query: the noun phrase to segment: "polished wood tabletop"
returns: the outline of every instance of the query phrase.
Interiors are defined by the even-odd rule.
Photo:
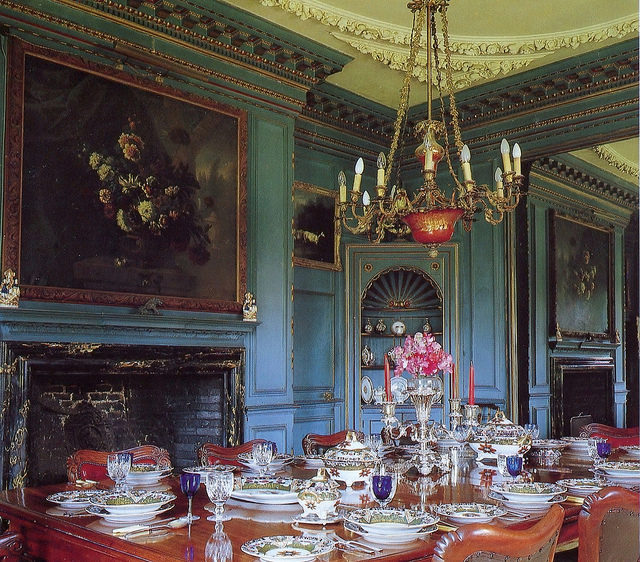
[[[193,499],[193,513],[201,517],[191,527],[173,530],[163,536],[126,539],[112,535],[113,525],[107,525],[98,517],[85,514],[70,516],[46,500],[47,495],[57,491],[77,488],[68,483],[0,492],[0,516],[10,521],[10,530],[20,532],[25,540],[27,553],[49,561],[67,560],[75,562],[109,560],[205,560],[205,550],[216,525],[205,518],[212,514],[204,508],[209,503],[204,484]],[[480,501],[495,503],[489,496],[491,483],[497,473],[495,467],[479,465],[467,460],[446,474],[437,473],[421,478],[413,469],[403,477],[391,506],[425,508],[440,503]],[[233,560],[257,560],[241,551],[242,544],[253,538],[276,535],[300,535],[303,528],[312,533],[333,532],[346,539],[358,539],[357,535],[345,530],[341,523],[325,526],[292,526],[292,518],[301,513],[299,505],[273,506],[230,500],[224,510],[232,518],[222,528],[232,544]],[[386,547],[375,555],[334,550],[326,559],[331,561],[346,560],[392,560],[405,561],[429,559],[437,540],[448,529],[440,528],[429,537],[394,547]],[[563,459],[557,467],[525,467],[534,480],[552,482],[562,478],[591,476],[589,462],[568,462]],[[567,501],[562,504],[565,509],[565,521],[559,541],[560,548],[576,546],[576,521],[580,508],[578,503]],[[365,488],[345,490],[342,501],[347,509],[377,505]],[[164,480],[177,496],[174,508],[158,518],[186,515],[187,501],[181,492],[177,477],[171,477]],[[295,463],[289,470],[296,477],[310,478],[316,470],[306,470],[304,464]],[[534,523],[526,520],[522,522],[498,521],[494,524],[527,527]],[[109,482],[99,484],[108,486]]]

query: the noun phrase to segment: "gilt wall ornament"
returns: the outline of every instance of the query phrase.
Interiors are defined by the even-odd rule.
[[[257,308],[256,301],[254,295],[250,292],[246,292],[244,296],[242,311],[244,321],[257,321]]]
[[[2,282],[0,286],[0,307],[4,307],[17,308],[19,304],[20,291],[15,273],[12,269],[7,269],[4,273]]]

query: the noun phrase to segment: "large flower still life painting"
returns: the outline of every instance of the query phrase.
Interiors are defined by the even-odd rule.
[[[11,56],[10,107],[23,108],[22,132],[16,130],[9,137],[9,148],[22,155],[21,174],[9,172],[5,206],[5,245],[2,265],[17,267],[25,298],[61,301],[140,306],[152,296],[160,296],[166,307],[239,313],[245,288],[246,136],[246,113],[119,70],[86,63],[77,58],[14,42]]]

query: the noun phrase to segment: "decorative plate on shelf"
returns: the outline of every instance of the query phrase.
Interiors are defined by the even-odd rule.
[[[403,377],[399,376],[395,376],[391,378],[391,389],[393,400],[397,403],[402,404],[406,401],[409,396],[407,388],[408,384],[407,380]]]
[[[405,334],[406,330],[406,325],[401,321],[395,321],[391,326],[391,331],[394,335],[398,336],[402,336]]]
[[[361,397],[362,401],[369,405],[373,399],[373,385],[371,379],[367,376],[363,376],[361,380]]]
[[[281,536],[264,537],[251,540],[244,543],[241,548],[243,552],[269,562],[283,560],[300,562],[313,560],[319,556],[323,556],[331,552],[334,548],[334,541],[320,536]]]

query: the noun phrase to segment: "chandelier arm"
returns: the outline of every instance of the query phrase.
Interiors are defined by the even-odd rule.
[[[445,58],[446,67],[449,71],[445,73],[449,95],[451,119],[454,132],[454,139],[456,147],[458,151],[462,150],[463,145],[461,133],[459,125],[459,116],[456,104],[455,99],[451,67],[451,53],[449,41],[448,26],[448,21],[446,15],[446,2],[442,7],[441,12],[441,16],[443,28],[443,38]]]
[[[385,171],[385,186],[388,184],[394,162],[395,154],[397,150],[403,122],[407,113],[410,88],[410,82],[412,77],[419,48],[421,35],[421,29],[424,24],[426,15],[426,3],[424,3],[419,10],[415,27],[415,35],[411,43],[406,72],[401,90],[400,101],[396,118],[394,125],[394,132],[388,158],[388,165]]]

